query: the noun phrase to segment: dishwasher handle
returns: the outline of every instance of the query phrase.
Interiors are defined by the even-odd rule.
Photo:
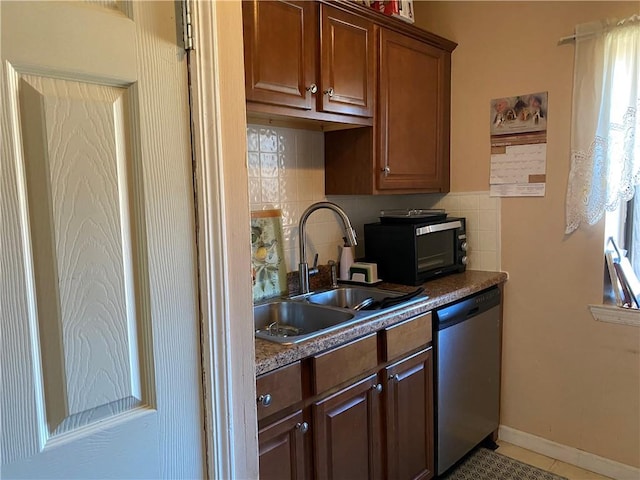
[[[476,306],[472,308],[468,311],[466,315],[467,318],[472,317],[480,313],[480,308],[477,306]]]
[[[490,309],[500,305],[501,299],[501,293],[498,287],[493,287],[489,289],[469,297],[436,310],[435,313],[436,321],[434,325],[439,330],[446,328],[478,315]]]

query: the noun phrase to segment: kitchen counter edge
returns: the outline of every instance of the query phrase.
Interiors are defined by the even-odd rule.
[[[355,339],[398,323],[410,318],[464,298],[475,293],[505,282],[509,276],[504,272],[496,272],[468,270],[462,273],[450,275],[427,282],[423,285],[428,296],[426,300],[413,303],[406,307],[400,307],[389,312],[371,317],[357,324],[349,326],[299,344],[291,345],[282,345],[260,339],[255,339],[255,358],[256,376],[266,373],[299,360],[339,346]],[[408,292],[417,288],[389,283],[382,283],[376,288]]]

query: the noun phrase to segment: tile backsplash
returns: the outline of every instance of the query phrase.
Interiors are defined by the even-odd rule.
[[[489,197],[489,192],[450,193],[445,195],[431,194],[369,196],[324,196],[324,137],[322,132],[280,127],[271,127],[249,124],[247,130],[249,190],[251,210],[262,210],[276,208],[282,209],[284,252],[287,271],[298,270],[298,220],[305,209],[315,202],[327,200],[338,204],[346,211],[358,235],[359,244],[356,248],[356,257],[364,254],[363,224],[378,221],[379,210],[394,208],[443,208],[452,216],[464,216],[467,220],[467,225],[469,268],[479,270],[500,270],[500,199]],[[342,226],[335,214],[328,210],[320,210],[311,214],[307,223],[307,262],[312,263],[314,254],[318,254],[320,264],[325,264],[330,260],[338,261],[342,242]]]

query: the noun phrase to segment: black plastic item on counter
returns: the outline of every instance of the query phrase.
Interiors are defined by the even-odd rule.
[[[363,310],[375,310],[382,309],[397,305],[405,302],[423,293],[425,288],[419,286],[417,289],[409,293],[400,296],[388,297],[384,298],[379,301],[375,301],[361,309]]]
[[[410,223],[412,224],[428,222],[444,221],[447,217],[447,212],[443,209],[394,209],[390,210],[380,210],[380,219],[381,223]]]

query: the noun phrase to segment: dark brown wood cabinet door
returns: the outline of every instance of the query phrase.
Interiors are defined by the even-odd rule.
[[[327,5],[321,5],[321,91],[319,92],[318,109],[325,112],[372,117],[374,105],[374,74],[375,48],[373,23],[363,18],[354,16]]]
[[[304,436],[308,427],[304,422],[302,412],[298,411],[261,429],[258,434],[259,448],[259,474],[261,480],[274,479],[272,480],[302,479],[306,478],[306,459],[304,447]]]
[[[312,406],[314,450],[316,479],[324,479],[367,480],[381,478],[381,449],[380,392],[376,387],[378,375],[372,375],[338,392]]]
[[[315,97],[309,88],[317,82],[315,68],[317,53],[316,47],[317,29],[317,6],[315,2],[299,1],[247,1],[242,2],[245,63],[245,77],[246,97],[249,101],[308,110],[314,107]]]
[[[380,32],[380,62],[378,76],[379,81],[378,134],[379,149],[377,186],[379,190],[408,190],[415,189],[423,191],[444,192],[449,191],[449,133],[450,99],[450,53],[404,35],[382,28]]]
[[[432,351],[428,348],[386,368],[385,391],[387,437],[387,477],[398,480],[421,479],[431,479],[434,475],[433,388],[433,374]]]

